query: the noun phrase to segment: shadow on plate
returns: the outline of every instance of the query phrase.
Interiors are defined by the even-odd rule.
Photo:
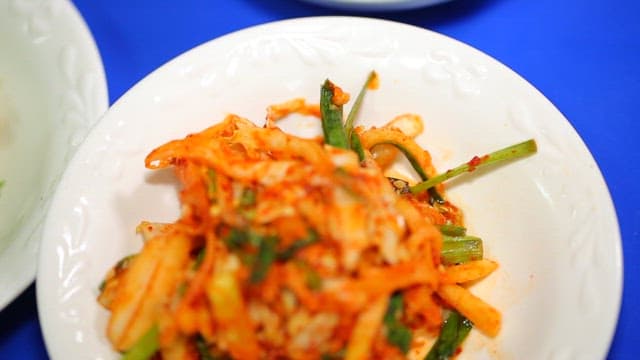
[[[315,16],[360,16],[386,19],[428,28],[433,28],[462,20],[471,14],[483,11],[497,3],[506,0],[454,0],[436,5],[417,9],[401,11],[350,11],[338,10],[308,3],[298,0],[272,0],[268,1],[258,0],[242,0],[273,14],[275,18],[289,18]]]

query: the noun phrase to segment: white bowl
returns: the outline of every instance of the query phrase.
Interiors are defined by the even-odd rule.
[[[536,138],[540,151],[534,156],[499,167],[481,176],[477,173],[450,183],[449,196],[464,210],[470,232],[484,238],[486,255],[500,263],[498,272],[471,289],[503,312],[504,326],[498,338],[490,339],[475,331],[466,342],[461,358],[568,359],[604,359],[617,321],[622,285],[621,243],[614,208],[596,163],[570,124],[554,106],[522,78],[493,59],[457,41],[423,29],[393,22],[360,18],[330,17],[290,20],[254,27],[211,41],[184,54],[154,72],[125,94],[110,110],[79,149],[61,181],[46,222],[37,283],[38,307],[46,344],[52,359],[67,359],[71,348],[75,357],[85,359],[117,359],[104,335],[108,313],[96,303],[97,289],[106,271],[119,259],[142,247],[133,230],[140,220],[174,221],[179,213],[175,183],[170,172],[154,172],[144,169],[143,157],[156,146],[218,122],[228,113],[236,113],[262,124],[267,105],[302,96],[317,103],[321,81],[328,77],[347,91],[357,92],[371,68],[380,73],[380,89],[367,94],[359,120],[362,125],[379,125],[404,112],[423,115],[426,131],[417,141],[431,151],[437,168],[444,170],[480,154],[530,138]],[[317,119],[287,121],[284,128],[297,132],[319,131]]]
[[[38,249],[41,237],[41,226],[55,188],[69,159],[95,122],[108,106],[106,83],[101,60],[90,32],[72,4],[65,0],[29,1],[0,0],[0,121],[0,179],[6,181],[0,192],[0,310],[14,298],[35,278]]]

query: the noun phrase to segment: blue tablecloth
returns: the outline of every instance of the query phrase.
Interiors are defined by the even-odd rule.
[[[640,255],[640,192],[635,184],[640,178],[640,152],[635,142],[640,130],[635,111],[640,102],[640,2],[633,0],[608,1],[580,0],[458,0],[430,8],[394,13],[345,13],[292,0],[185,0],[181,1],[119,0],[75,0],[75,4],[85,19],[94,36],[102,56],[107,76],[111,103],[151,71],[184,51],[213,38],[254,25],[287,18],[322,15],[353,14],[385,18],[415,25],[439,32],[469,44],[489,54],[521,74],[550,99],[570,121],[592,152],[606,179],[616,207],[623,241],[624,260],[624,294],[619,322],[609,355],[613,359],[636,359],[640,332],[632,329],[640,320],[640,261],[635,261]],[[0,313],[0,359],[47,359],[37,316],[34,287],[32,286]],[[73,358],[73,349],[69,349],[69,359]]]

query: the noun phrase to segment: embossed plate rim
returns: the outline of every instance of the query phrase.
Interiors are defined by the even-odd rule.
[[[432,152],[437,168],[445,169],[476,154],[534,136],[541,148],[537,155],[494,170],[489,176],[473,176],[450,185],[450,197],[466,211],[469,228],[487,239],[486,252],[501,263],[499,271],[472,289],[504,312],[504,329],[494,341],[473,332],[461,357],[492,357],[516,358],[522,353],[545,359],[604,358],[610,343],[619,311],[622,283],[622,256],[616,215],[602,175],[585,145],[562,114],[530,84],[494,59],[462,43],[427,30],[388,21],[360,18],[329,17],[286,20],[250,28],[210,41],[174,59],[137,84],[112,107],[72,160],[56,193],[46,224],[37,283],[38,305],[45,341],[52,358],[64,359],[71,348],[79,358],[115,358],[103,333],[108,314],[96,304],[97,286],[106,270],[119,258],[141,247],[133,232],[138,220],[170,221],[177,216],[176,190],[165,174],[145,171],[142,160],[149,150],[166,141],[206,127],[233,111],[260,123],[267,105],[294,97],[316,99],[319,85],[328,75],[345,89],[358,89],[368,69],[375,68],[381,75],[381,88],[368,95],[360,117],[370,125],[380,124],[401,112],[414,111],[425,117],[426,133],[418,139]],[[300,119],[282,125],[303,133],[318,122]]]
[[[5,27],[10,27],[14,30],[5,34],[24,46],[24,62],[35,64],[29,69],[35,73],[45,73],[38,78],[42,87],[50,87],[51,95],[46,100],[53,104],[47,116],[41,121],[60,122],[56,126],[59,130],[51,133],[70,138],[58,139],[46,149],[49,157],[47,161],[53,167],[45,172],[46,179],[42,185],[39,198],[32,206],[17,230],[11,234],[16,235],[0,253],[0,310],[22,292],[35,278],[38,252],[43,220],[54,190],[63,171],[65,163],[98,118],[108,108],[108,100],[106,80],[101,59],[91,33],[73,4],[67,0],[49,0],[34,2],[11,0],[1,0],[0,5],[0,20]],[[5,195],[12,190],[9,181],[2,190]],[[44,107],[46,104],[32,104]]]

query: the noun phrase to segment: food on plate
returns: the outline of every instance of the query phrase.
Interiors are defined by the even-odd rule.
[[[142,222],[137,229],[145,241],[142,250],[117,262],[102,284],[98,301],[111,312],[106,331],[110,343],[128,359],[155,358],[172,359],[401,359],[416,356],[426,344],[434,343],[423,359],[444,359],[453,355],[473,326],[491,338],[500,332],[501,312],[472,293],[465,285],[485,278],[498,267],[497,263],[483,258],[482,239],[466,234],[461,210],[447,200],[442,182],[451,176],[496,162],[523,156],[537,151],[532,140],[480,157],[438,176],[430,155],[413,140],[423,129],[422,119],[414,114],[403,114],[378,129],[354,125],[365,92],[378,86],[378,77],[372,71],[345,120],[342,110],[351,96],[328,80],[322,85],[319,105],[296,99],[268,107],[265,126],[258,126],[235,114],[198,133],[159,146],[144,159],[147,169],[174,168],[180,183],[181,216],[173,223]],[[277,125],[279,119],[295,113],[320,117],[323,137],[303,138],[283,132]],[[407,158],[421,181],[384,176],[400,153]]]

